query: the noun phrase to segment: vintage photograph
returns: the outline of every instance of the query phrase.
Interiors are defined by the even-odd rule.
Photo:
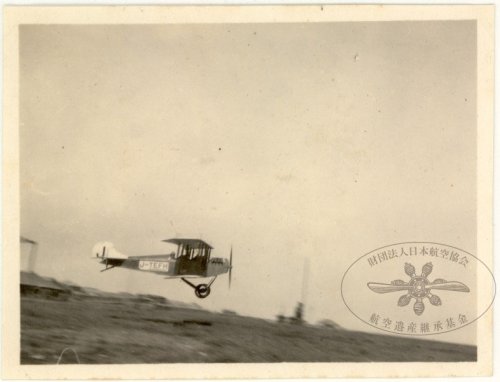
[[[300,364],[342,363],[460,365],[474,373],[479,362],[492,362],[480,346],[494,294],[487,231],[480,231],[485,195],[478,186],[483,160],[480,140],[492,137],[478,134],[479,101],[485,102],[477,70],[481,64],[477,19],[274,21],[173,22],[166,12],[164,22],[20,23],[17,28],[19,221],[18,256],[19,309],[17,357],[20,367],[45,365]]]

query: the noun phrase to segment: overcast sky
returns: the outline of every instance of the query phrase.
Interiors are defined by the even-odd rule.
[[[350,264],[363,254],[381,246],[404,241],[435,241],[476,253],[476,92],[476,47],[475,22],[392,22],[289,24],[241,24],[102,26],[21,26],[20,38],[21,234],[39,242],[37,273],[105,290],[159,294],[212,309],[226,308],[254,316],[273,317],[279,313],[291,314],[301,295],[303,258],[311,258],[305,318],[313,322],[327,317],[348,328],[371,330],[344,307],[340,292],[341,277]],[[90,259],[92,246],[100,240],[112,241],[120,251],[132,255],[168,252],[172,249],[160,240],[174,237],[199,237],[215,246],[215,255],[226,257],[234,246],[233,287],[228,292],[226,276],[216,280],[210,298],[197,300],[191,288],[177,280],[165,280],[158,276],[121,269],[100,273],[101,266]],[[462,329],[464,342],[472,341],[474,328]]]

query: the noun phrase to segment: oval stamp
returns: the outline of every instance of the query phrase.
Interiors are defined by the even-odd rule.
[[[462,328],[472,323],[482,316],[493,303],[495,291],[495,282],[492,272],[483,262],[471,254],[458,248],[443,244],[427,242],[405,242],[386,246],[372,251],[360,257],[348,268],[343,277],[341,287],[342,297],[346,306],[358,319],[378,329],[397,334],[422,336],[444,333]]]

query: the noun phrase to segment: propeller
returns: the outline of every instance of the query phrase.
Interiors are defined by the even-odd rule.
[[[434,289],[451,291],[464,292],[470,292],[470,289],[464,284],[460,282],[454,281],[448,281],[448,282],[443,280],[442,282],[438,282],[434,281],[434,283],[428,284]]]
[[[426,288],[430,290],[431,289],[451,291],[464,292],[469,292],[470,290],[466,285],[460,282],[454,281],[447,281],[440,279],[426,285]],[[366,285],[372,290],[377,293],[387,293],[399,291],[410,290],[415,288],[407,283],[399,283],[395,282],[388,284],[371,282]]]
[[[398,291],[411,290],[412,288],[413,287],[407,284],[401,285],[387,284],[371,282],[366,285],[371,289],[371,290],[377,293],[388,293]]]
[[[232,264],[233,250],[231,245],[230,257],[229,272],[228,274],[229,278],[228,277],[229,288],[231,287],[232,273]]]

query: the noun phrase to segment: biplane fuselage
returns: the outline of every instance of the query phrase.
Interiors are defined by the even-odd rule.
[[[213,277],[228,272],[229,267],[229,263],[227,259],[217,258],[212,258],[207,260],[206,265],[201,261],[196,261],[172,258],[170,255],[155,255],[151,256],[132,256],[126,259],[118,259],[110,258],[101,260],[101,263],[106,265],[107,269],[114,267],[120,267],[145,272],[149,272],[172,278],[188,276],[203,277]]]

